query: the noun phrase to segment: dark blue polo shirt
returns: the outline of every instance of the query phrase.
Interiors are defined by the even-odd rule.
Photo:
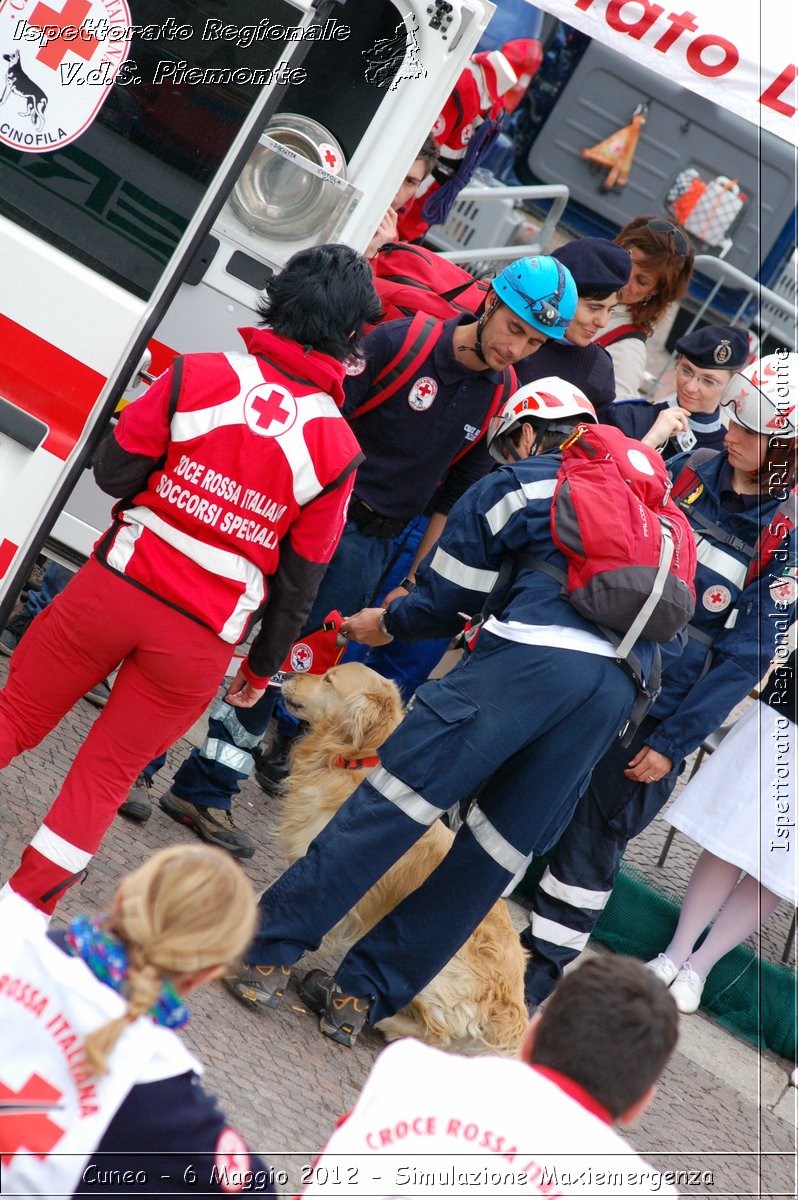
[[[453,458],[476,440],[503,375],[493,370],[476,371],[464,366],[454,357],[453,342],[457,325],[474,323],[469,314],[446,321],[437,344],[404,385],[380,405],[351,423],[365,456],[365,462],[359,467],[354,492],[380,516],[408,520],[424,511],[443,479],[443,484],[435,498],[434,510],[446,513],[463,492],[494,465],[482,438],[450,469]],[[367,400],[377,374],[399,353],[411,320],[400,320],[379,325],[364,339],[365,368],[358,374],[348,374],[344,382],[346,397],[343,412],[347,417]]]

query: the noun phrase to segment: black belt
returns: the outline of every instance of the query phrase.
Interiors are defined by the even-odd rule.
[[[407,519],[384,517],[377,513],[356,496],[352,496],[347,517],[354,522],[360,532],[366,536],[386,538],[395,538],[406,527]]]

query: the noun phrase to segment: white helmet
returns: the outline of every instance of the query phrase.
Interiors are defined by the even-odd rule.
[[[721,404],[731,410],[730,415],[732,419],[749,431],[766,435],[770,438],[795,439],[798,435],[798,355],[794,352],[782,352],[761,358],[733,376],[722,397]]]
[[[545,377],[518,389],[507,401],[499,413],[493,417],[489,423],[487,437],[488,449],[493,458],[503,464],[506,460],[501,452],[507,435],[523,421],[528,420],[534,425],[542,425],[564,434],[570,433],[578,419],[593,423],[598,422],[594,407],[580,389],[558,377]]]

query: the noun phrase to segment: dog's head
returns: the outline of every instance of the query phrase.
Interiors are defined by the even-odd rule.
[[[13,51],[9,53],[4,53],[2,57],[6,61],[10,64],[14,65],[18,64],[20,60],[20,56],[18,51]]]
[[[377,749],[399,723],[402,716],[401,699],[396,685],[360,663],[352,662],[333,667],[323,675],[297,674],[286,679],[281,692],[289,711],[307,723],[313,732],[324,732],[331,741],[340,745],[340,751],[358,757]]]

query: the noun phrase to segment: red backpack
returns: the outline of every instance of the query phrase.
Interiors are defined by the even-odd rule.
[[[462,268],[428,249],[405,243],[389,243],[381,248],[372,262],[375,286],[384,309],[383,321],[405,318],[420,312],[445,320],[465,312],[475,314],[483,303],[489,289],[489,283],[477,280]]]
[[[619,657],[625,658],[638,638],[645,637],[661,642],[669,640],[687,625],[695,609],[694,577],[697,561],[695,541],[688,518],[670,498],[671,482],[661,457],[653,450],[609,426],[580,424],[564,442],[551,513],[553,540],[568,560],[567,585],[568,600],[584,617],[624,636],[617,647]]]

